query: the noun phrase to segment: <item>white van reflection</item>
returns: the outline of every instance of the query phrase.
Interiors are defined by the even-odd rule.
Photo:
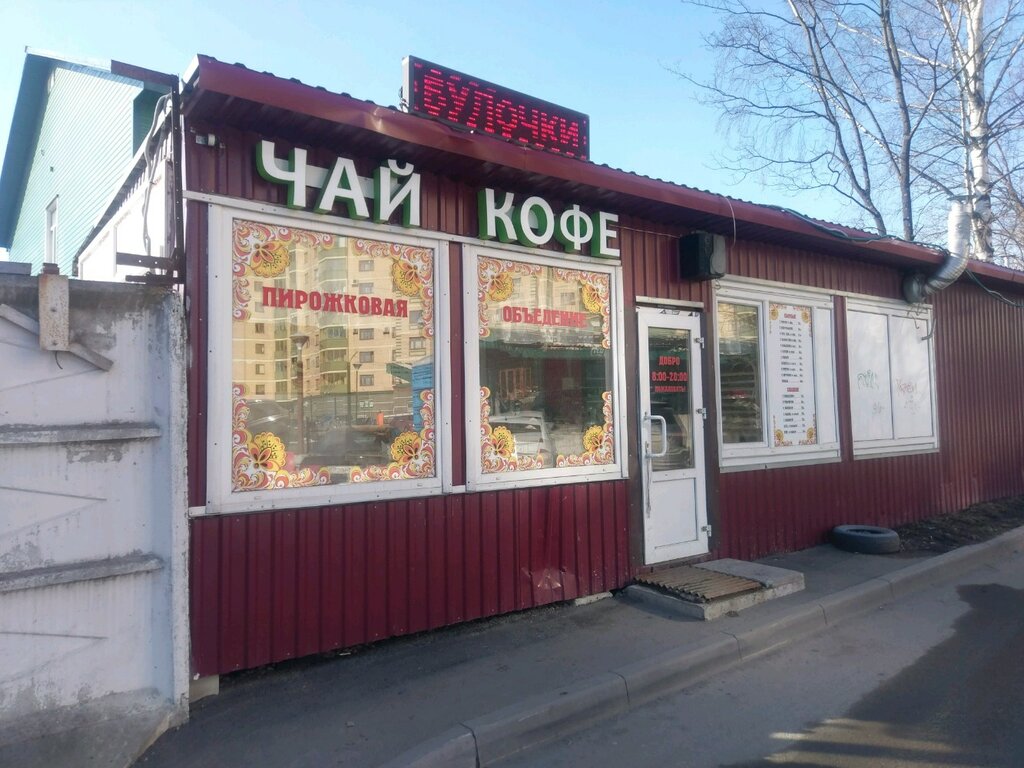
[[[547,426],[543,413],[539,411],[520,411],[513,414],[503,414],[491,416],[489,423],[492,429],[502,426],[506,427],[514,437],[516,454],[526,456],[540,456],[543,462],[544,467],[552,466],[552,445]]]

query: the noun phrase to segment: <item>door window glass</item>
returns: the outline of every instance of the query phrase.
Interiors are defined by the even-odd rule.
[[[691,393],[690,388],[690,332],[685,330],[651,327],[649,331],[648,349],[650,378],[649,387],[651,421],[651,454],[665,454],[652,459],[652,468],[657,470],[685,469],[694,467]]]

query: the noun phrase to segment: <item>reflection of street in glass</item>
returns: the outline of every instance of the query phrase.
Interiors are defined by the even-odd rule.
[[[690,468],[693,466],[693,455],[691,439],[691,431],[688,427],[690,415],[676,413],[670,406],[663,402],[651,401],[652,415],[664,418],[667,441],[667,448],[665,455],[652,459],[652,467],[656,470],[663,470]],[[655,454],[661,453],[663,449],[661,425],[655,418],[651,427],[651,452]]]
[[[391,438],[391,428],[387,423],[380,427],[373,423],[354,424],[350,425],[344,419],[335,419],[328,423],[325,429],[312,447],[311,452],[303,457],[302,464],[308,467],[327,467],[332,469],[332,478],[339,481],[343,479],[344,469],[355,466],[364,467],[388,463]]]
[[[493,430],[501,426],[508,428],[514,438],[516,454],[526,456],[541,456],[545,466],[551,466],[553,444],[548,434],[548,425],[540,411],[521,411],[514,414],[505,414],[491,417],[489,422]]]

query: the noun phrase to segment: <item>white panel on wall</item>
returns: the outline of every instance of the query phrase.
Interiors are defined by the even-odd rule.
[[[871,440],[888,440],[893,438],[893,419],[890,389],[890,370],[887,315],[850,310],[847,315],[849,366],[853,438],[855,442]]]
[[[928,339],[930,329],[927,320],[920,318],[890,317],[891,375],[894,433],[895,438],[927,437],[934,434],[933,415],[931,396],[932,388]]]

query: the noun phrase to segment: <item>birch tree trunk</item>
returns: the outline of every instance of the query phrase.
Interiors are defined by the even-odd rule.
[[[964,17],[966,22],[966,49],[961,51],[964,77],[964,106],[966,121],[967,164],[966,173],[966,189],[971,208],[973,257],[991,262],[993,256],[992,237],[991,177],[989,159],[989,149],[991,137],[988,115],[989,107],[985,86],[986,55],[984,25],[984,0],[962,0]]]

